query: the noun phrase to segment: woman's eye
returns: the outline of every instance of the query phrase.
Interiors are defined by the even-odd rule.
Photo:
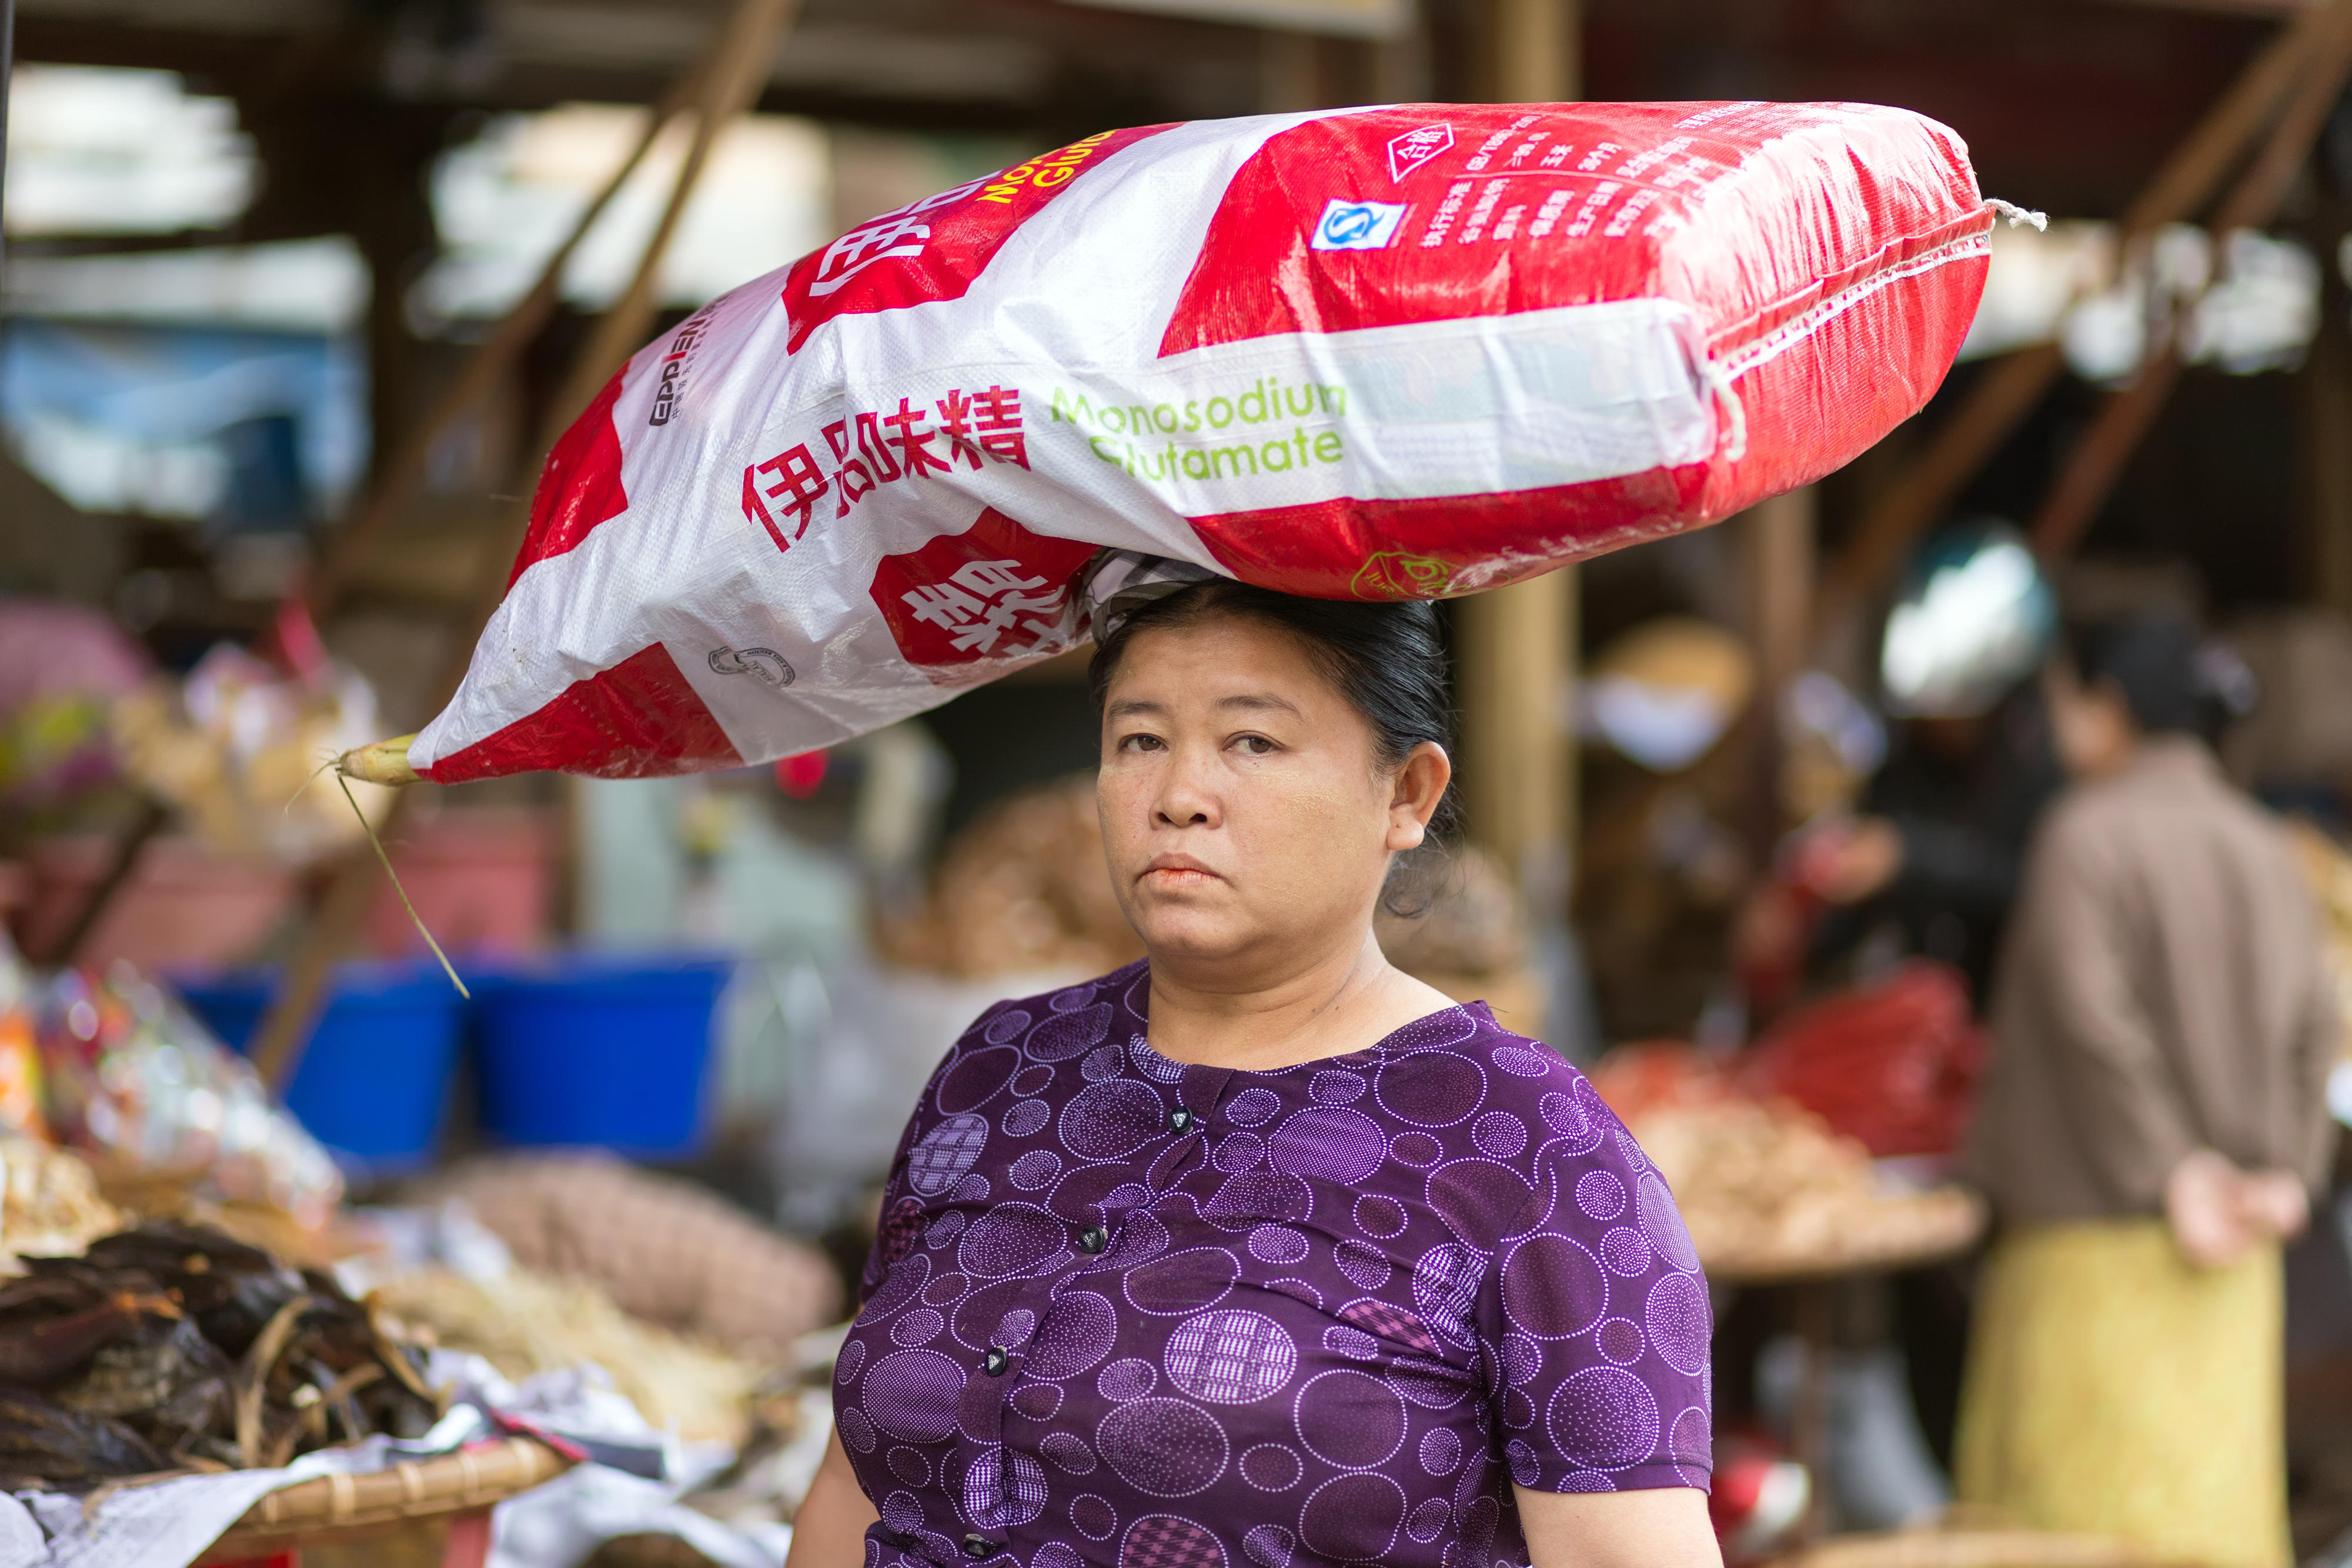
[[[1135,734],[1121,737],[1117,747],[1123,752],[1141,752],[1160,749],[1163,744],[1158,737],[1147,734]]]
[[[1277,748],[1268,737],[1257,735],[1243,735],[1235,738],[1234,744],[1246,755],[1262,756],[1270,754]]]

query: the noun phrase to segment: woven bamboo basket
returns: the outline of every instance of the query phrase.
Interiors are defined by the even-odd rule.
[[[299,1482],[263,1497],[198,1559],[198,1564],[236,1562],[335,1540],[481,1511],[562,1473],[572,1462],[534,1438],[512,1437],[426,1459],[404,1461],[383,1471],[356,1475],[331,1474]]]

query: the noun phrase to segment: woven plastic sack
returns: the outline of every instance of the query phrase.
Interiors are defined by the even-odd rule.
[[[1917,410],[1937,388],[1975,314],[1993,220],[1955,133],[1915,113],[1869,105],[1727,103],[1394,107],[1112,131],[898,210],[709,305],[631,360],[550,455],[510,587],[452,705],[410,747],[411,766],[443,782],[543,768],[621,777],[734,766],[815,749],[907,716],[1087,636],[1074,580],[1104,548],[1168,556],[1297,594],[1376,599],[1460,595],[1719,517],[1837,468]]]

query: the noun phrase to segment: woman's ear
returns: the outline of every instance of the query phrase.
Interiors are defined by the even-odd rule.
[[[1393,852],[1418,848],[1426,837],[1428,825],[1451,781],[1452,765],[1444,748],[1433,742],[1422,742],[1409,753],[1396,774],[1391,804],[1387,848]]]

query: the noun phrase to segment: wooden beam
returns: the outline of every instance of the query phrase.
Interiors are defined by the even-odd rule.
[[[2129,386],[2110,397],[2074,447],[2029,529],[2035,551],[2046,560],[2063,559],[2076,549],[2165,404],[2183,368],[2179,343],[2171,337],[2155,344]],[[2217,210],[2210,225],[2217,235],[2265,225],[2273,218],[2327,122],[2352,71],[2352,0],[2334,0],[2318,14],[2317,32],[2294,89],[2263,149]]]
[[[1889,578],[1914,539],[1937,519],[2035,406],[2063,370],[2063,353],[2053,343],[2021,350],[1986,370],[1958,408],[1937,426],[1919,461],[1866,512],[1824,578],[1814,622],[1816,637],[1832,632]],[[2162,165],[2120,220],[2120,237],[2126,249],[2163,225],[2189,218],[2210,201],[2255,138],[2279,115],[2315,49],[2328,34],[2324,7],[2299,16],[2261,51]]]
[[[574,252],[654,145],[667,125],[694,96],[703,67],[698,63],[666,93],[655,108],[637,141],[577,218],[570,234],[547,259],[531,288],[511,308],[422,419],[410,427],[378,472],[358,513],[332,538],[308,584],[307,598],[313,615],[322,620],[335,610],[366,549],[391,519],[416,498],[436,444],[451,426],[479,405],[509,376],[553,315],[560,298],[562,277]],[[396,280],[387,280],[378,290],[397,293]]]

